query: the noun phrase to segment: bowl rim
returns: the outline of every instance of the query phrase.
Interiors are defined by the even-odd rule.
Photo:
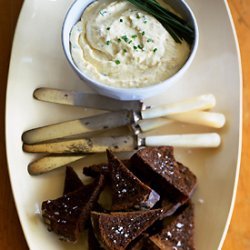
[[[138,88],[132,87],[133,88],[117,87],[106,84],[100,81],[90,77],[84,72],[79,69],[75,63],[71,55],[70,50],[70,38],[66,39],[68,44],[66,44],[64,39],[65,35],[65,31],[66,23],[71,12],[74,7],[78,2],[83,0],[73,0],[75,1],[71,4],[64,17],[63,23],[61,31],[61,41],[65,57],[75,72],[81,79],[90,83],[96,87],[106,91],[110,91],[115,92],[119,91],[120,94],[128,94],[131,92],[137,92],[136,94],[142,94],[145,92],[152,91],[160,89],[165,86],[166,88],[169,87],[185,73],[193,61],[197,51],[199,42],[199,32],[198,23],[196,18],[192,10],[185,0],[179,0],[184,7],[185,12],[187,12],[191,19],[191,22],[194,28],[195,36],[191,49],[190,53],[187,59],[181,68],[175,73],[168,78],[164,80],[154,84],[142,87],[136,87]],[[87,5],[85,6],[83,11],[81,11],[81,16],[83,12],[89,5],[98,0],[89,0]],[[167,2],[169,0],[162,0]]]

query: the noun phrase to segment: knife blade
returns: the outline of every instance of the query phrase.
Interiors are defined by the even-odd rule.
[[[38,159],[32,162],[28,165],[28,170],[29,174],[33,175],[37,175],[42,174],[67,165],[69,164],[72,165],[72,164],[88,157],[88,155],[80,154],[82,155],[48,155]]]
[[[29,144],[38,143],[45,141],[56,139],[89,132],[93,132],[113,128],[124,126],[129,126],[137,135],[141,131],[146,131],[163,125],[169,123],[170,120],[155,117],[155,113],[160,116],[162,115],[172,117],[172,120],[176,119],[177,120],[186,121],[190,123],[200,124],[211,126],[212,122],[208,122],[212,115],[214,119],[221,115],[219,114],[210,114],[196,113],[192,115],[184,115],[193,111],[211,108],[215,105],[214,96],[210,95],[203,95],[186,100],[180,101],[176,103],[165,105],[152,108],[150,114],[146,113],[148,110],[134,111],[119,111],[73,120],[50,125],[45,126],[29,130],[23,133],[22,138],[23,142]],[[153,116],[156,118],[150,119],[142,119],[143,116],[151,117]]]
[[[75,106],[81,106],[87,108],[92,108],[96,109],[112,111],[125,110],[130,110],[139,111],[145,108],[141,101],[122,101],[103,96],[97,94],[85,93],[78,91],[63,90],[59,89],[49,88],[39,88],[34,91],[33,95],[35,99],[42,101],[53,103],[68,105]]]
[[[58,123],[37,128],[29,130],[23,133],[22,138],[23,142],[30,144],[62,138],[76,135],[86,133],[99,131],[125,126],[129,124],[133,123],[134,120],[133,113],[128,111],[115,111],[117,112],[106,113],[94,116],[87,117],[79,119]]]
[[[76,139],[70,140],[72,139],[61,141],[36,144],[23,144],[23,151],[31,153],[41,153],[64,154],[73,154],[92,153],[96,153],[105,152],[107,148],[115,152],[126,152],[134,150],[144,146],[164,146],[164,145],[177,147],[194,148],[198,147],[201,148],[212,148],[220,146],[221,140],[220,135],[216,133],[202,133],[200,134],[180,134],[168,135],[152,136],[140,137],[133,135],[124,136],[106,137],[97,137]]]
[[[92,153],[105,152],[108,147],[115,152],[125,151],[123,152],[129,151],[136,147],[136,141],[134,136],[120,136],[118,137],[97,137],[65,140],[56,142],[51,142],[35,144],[23,144],[23,151],[31,153],[41,153],[64,154],[71,154]]]

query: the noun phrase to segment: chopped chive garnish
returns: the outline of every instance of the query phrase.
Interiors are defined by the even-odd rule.
[[[106,14],[107,14],[107,10],[102,10],[98,13],[103,16]]]
[[[136,35],[135,35],[130,36],[134,39],[138,36]]]
[[[141,34],[143,37],[145,35],[145,31],[144,30]]]
[[[147,22],[147,20],[144,20],[143,23],[146,24]]]
[[[148,44],[149,42],[153,42],[153,39],[149,38],[150,39],[147,39]]]
[[[137,46],[133,46],[133,47],[136,51],[137,47]]]
[[[110,30],[110,27],[107,27],[106,30]]]
[[[115,60],[115,62],[118,66],[120,64],[120,60]]]
[[[130,44],[132,43],[132,40],[131,40],[127,43]]]
[[[140,19],[140,16],[138,12],[136,15],[137,19]]]
[[[157,50],[157,48],[154,48],[153,50],[154,54]]]
[[[138,45],[138,48],[142,50],[143,48],[143,46],[142,45]]]
[[[120,19],[120,22],[123,22],[123,19]]]
[[[123,49],[123,53],[127,53],[127,50],[125,49]]]
[[[110,41],[111,42],[109,39],[107,42],[106,40],[106,45],[110,45]]]
[[[125,34],[124,36],[120,37],[126,42],[128,42],[129,39],[128,38]]]

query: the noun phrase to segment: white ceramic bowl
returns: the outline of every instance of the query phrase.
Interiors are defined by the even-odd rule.
[[[180,13],[183,18],[187,20],[190,25],[194,28],[195,34],[195,38],[193,43],[191,47],[191,51],[189,57],[185,63],[179,71],[169,78],[164,81],[150,86],[138,88],[122,88],[112,87],[105,84],[89,77],[88,75],[81,71],[79,69],[74,62],[71,55],[70,36],[70,32],[72,28],[80,19],[86,7],[96,0],[76,0],[71,6],[66,14],[62,29],[62,43],[65,54],[68,61],[72,67],[82,80],[89,86],[100,94],[113,98],[123,100],[142,100],[147,98],[158,94],[165,90],[169,87],[186,72],[190,65],[193,60],[197,50],[199,38],[198,26],[194,15],[192,11],[185,1],[181,0],[165,0],[173,9]]]

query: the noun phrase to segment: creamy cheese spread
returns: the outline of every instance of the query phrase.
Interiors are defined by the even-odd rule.
[[[183,65],[189,56],[190,50],[189,46],[185,41],[177,44],[168,32],[156,18],[140,10],[127,1],[100,0],[93,3],[86,8],[80,20],[72,29],[70,36],[72,58],[79,69],[93,79],[114,87],[131,88],[138,88],[156,84],[165,80],[178,71]]]

